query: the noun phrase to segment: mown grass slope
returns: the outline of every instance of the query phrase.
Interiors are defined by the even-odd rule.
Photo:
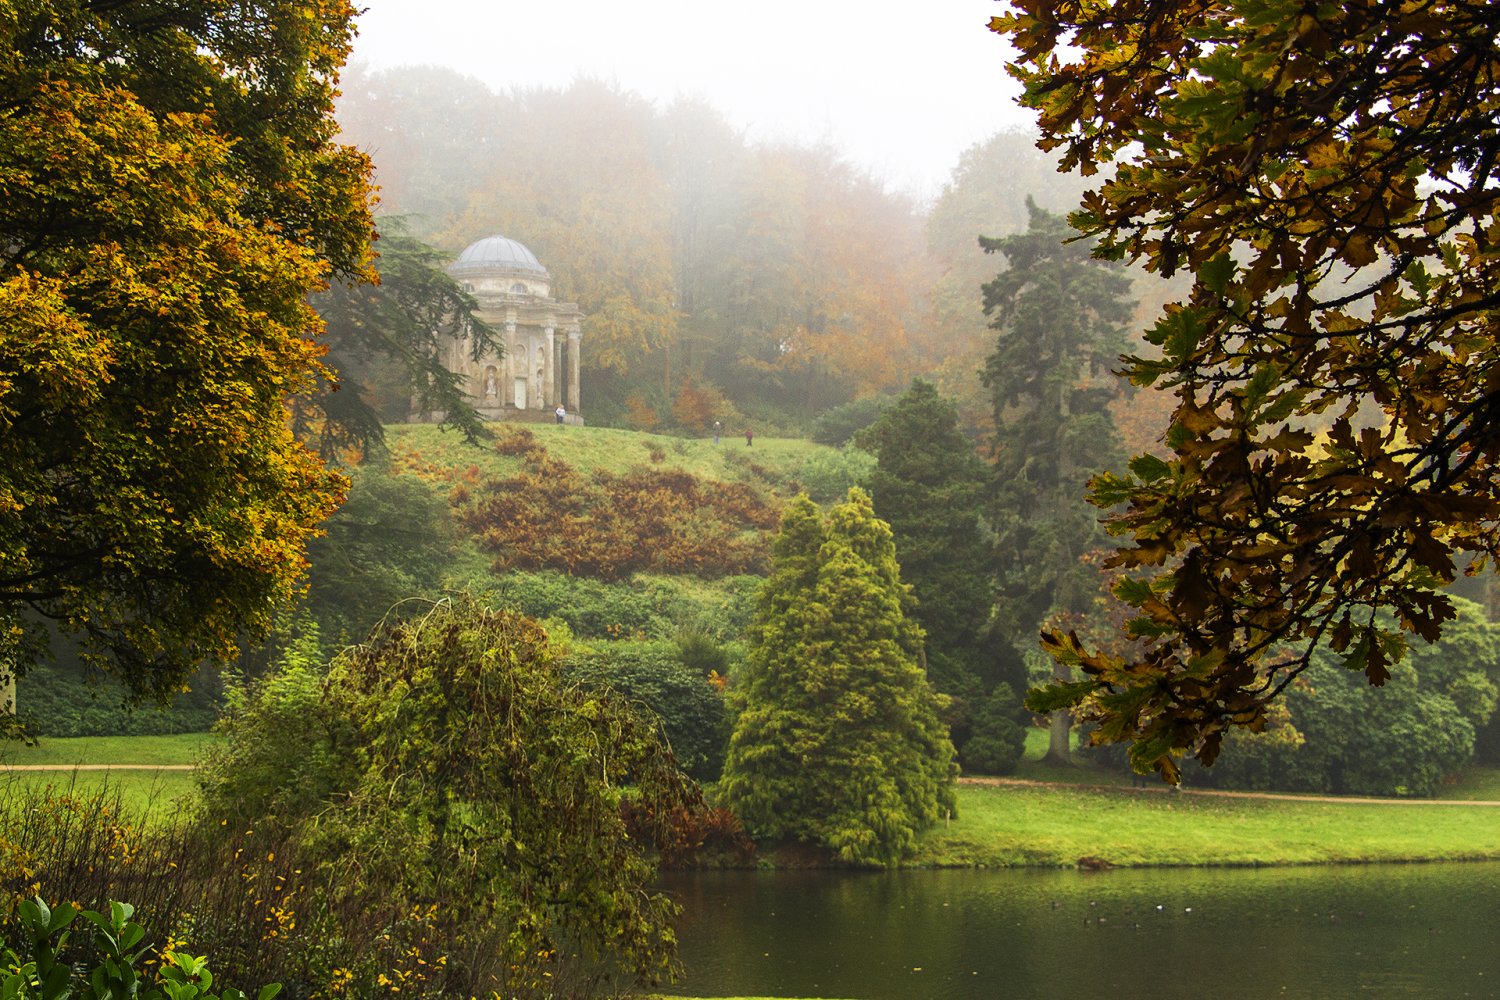
[[[491,425],[500,437],[523,427],[555,458],[579,470],[621,474],[638,467],[674,468],[711,481],[730,482],[760,480],[785,489],[800,484],[816,494],[833,471],[845,467],[862,470],[874,461],[861,453],[844,452],[803,439],[757,438],[747,447],[742,437],[724,437],[717,446],[710,438],[692,439],[625,430],[549,424]],[[521,470],[521,459],[499,454],[491,443],[467,444],[459,434],[433,425],[418,424],[387,427],[387,444],[398,464],[429,470],[463,470],[473,466],[486,476],[510,476]]]

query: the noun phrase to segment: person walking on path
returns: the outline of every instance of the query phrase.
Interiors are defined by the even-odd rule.
[[[753,446],[753,438],[754,434],[753,429],[747,428],[745,432],[745,438],[747,447]]]

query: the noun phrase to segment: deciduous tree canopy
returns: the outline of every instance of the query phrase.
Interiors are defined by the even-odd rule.
[[[1133,762],[1175,775],[1174,755],[1185,751],[1212,762],[1227,727],[1264,725],[1266,708],[1325,642],[1378,685],[1412,633],[1433,639],[1454,610],[1438,587],[1454,577],[1461,552],[1492,558],[1500,548],[1500,479],[1496,478],[1500,368],[1496,326],[1500,289],[1500,22],[1489,2],[1458,0],[1396,5],[1367,0],[1318,7],[1288,0],[1187,4],[1155,0],[1022,0],[991,24],[1020,50],[1012,68],[1041,117],[1042,145],[1088,173],[1112,161],[1115,175],[1087,198],[1074,224],[1101,239],[1101,254],[1143,260],[1162,274],[1189,269],[1196,279],[1189,297],[1169,307],[1148,336],[1161,355],[1130,362],[1136,382],[1174,386],[1179,400],[1167,436],[1170,459],[1138,458],[1128,475],[1100,480],[1094,497],[1102,506],[1127,505],[1114,524],[1129,541],[1120,562],[1147,569],[1150,580],[1124,583],[1118,593],[1140,610],[1131,630],[1152,640],[1140,656],[1114,657],[1091,652],[1064,635],[1049,637],[1057,656],[1081,664],[1088,678],[1053,699],[1086,705],[1105,739],[1134,741]],[[1399,628],[1381,626],[1380,608],[1392,609]]]
[[[280,0],[228,7],[205,0],[170,5],[74,1],[0,7],[0,413],[0,623],[16,641],[26,610],[80,634],[94,664],[117,671],[135,697],[165,697],[199,662],[231,656],[243,635],[265,631],[296,583],[307,538],[337,502],[342,483],[296,443],[285,422],[284,399],[317,373],[316,319],[305,298],[333,272],[363,273],[369,242],[365,157],[331,142],[330,99],[352,30],[347,3]]]

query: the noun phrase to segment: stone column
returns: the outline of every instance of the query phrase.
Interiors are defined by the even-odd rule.
[[[579,326],[575,324],[570,327],[567,332],[568,346],[568,398],[573,412],[581,412],[580,387],[580,355],[581,333]]]
[[[502,343],[506,352],[501,365],[502,370],[500,400],[502,406],[514,405],[516,368],[515,360],[516,352],[516,312],[513,308],[506,311],[505,331]]]
[[[549,411],[555,409],[558,404],[556,388],[556,362],[555,358],[556,350],[555,331],[553,325],[547,325],[545,329],[545,351],[543,365],[544,408]]]

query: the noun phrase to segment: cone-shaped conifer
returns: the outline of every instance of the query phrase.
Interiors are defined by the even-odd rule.
[[[720,790],[755,835],[792,838],[822,844],[855,864],[888,864],[912,853],[918,833],[953,808],[953,748],[938,717],[938,700],[916,662],[922,631],[906,614],[912,598],[900,579],[890,528],[875,516],[868,494],[854,490],[824,518],[812,501],[800,496],[788,509],[774,550],[772,572],[762,590],[751,633],[744,687],[746,705],[733,736]]]

